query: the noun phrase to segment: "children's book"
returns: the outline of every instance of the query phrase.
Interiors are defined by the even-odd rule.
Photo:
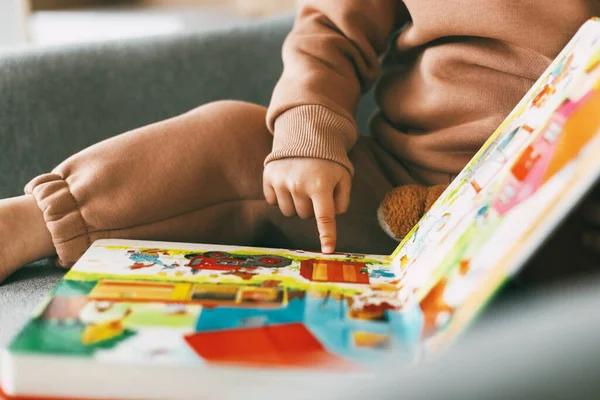
[[[218,398],[235,389],[278,384],[293,387],[325,384],[335,373],[358,378],[368,376],[370,367],[388,356],[405,363],[417,362],[444,350],[471,321],[506,280],[516,273],[599,180],[600,166],[600,19],[587,22],[535,85],[392,255],[335,254],[329,255],[305,251],[127,240],[103,240],[95,242],[46,300],[3,353],[2,384],[7,396],[18,398],[185,399]]]

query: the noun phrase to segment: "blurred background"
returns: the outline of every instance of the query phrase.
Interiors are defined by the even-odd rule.
[[[0,0],[0,50],[16,46],[45,45],[97,41],[135,37],[152,36],[187,31],[196,31],[207,30],[234,25],[254,19],[292,12],[299,0]]]

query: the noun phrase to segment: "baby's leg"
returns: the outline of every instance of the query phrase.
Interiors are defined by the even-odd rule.
[[[264,206],[262,191],[263,160],[270,151],[272,138],[265,125],[265,108],[240,102],[217,102],[203,106],[183,115],[120,135],[95,145],[69,158],[51,172],[35,178],[26,187],[27,196],[3,201],[0,205],[0,271],[0,281],[22,264],[57,253],[61,265],[68,266],[75,262],[94,240],[102,238],[127,238],[184,241],[209,241],[213,243],[247,243],[252,241],[258,228],[253,204]],[[53,248],[47,244],[50,234]]]
[[[31,196],[22,196],[16,198],[0,200],[0,283],[20,266],[50,256],[54,253],[54,247],[51,236],[46,227],[41,210],[37,206],[35,199]]]

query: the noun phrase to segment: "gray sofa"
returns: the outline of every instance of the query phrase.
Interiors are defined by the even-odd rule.
[[[204,103],[225,98],[245,100],[267,105],[273,87],[281,71],[280,50],[282,42],[291,25],[289,17],[207,34],[193,34],[81,46],[13,51],[0,54],[0,198],[19,195],[27,181],[38,174],[49,170],[69,155],[87,146],[121,132],[178,114]],[[379,398],[418,398],[477,399],[530,398],[585,398],[600,397],[600,380],[594,378],[600,370],[600,344],[598,339],[600,298],[595,280],[583,287],[576,286],[569,292],[562,291],[504,302],[488,311],[470,334],[466,335],[446,356],[433,363],[408,368],[386,363],[382,364],[381,380],[372,385],[338,380],[327,388],[308,388],[302,393],[286,393],[287,398],[363,398],[369,396]],[[0,347],[6,345],[35,307],[64,274],[43,260],[21,270],[0,287]],[[359,125],[365,130],[366,121],[373,108],[372,97],[366,96],[358,114]]]

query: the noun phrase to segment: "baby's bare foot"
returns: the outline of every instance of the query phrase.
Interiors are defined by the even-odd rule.
[[[44,221],[42,213],[33,197],[29,196],[22,196],[14,198],[0,200],[0,284],[9,276],[23,266],[31,262],[54,255],[54,248],[51,238]]]

